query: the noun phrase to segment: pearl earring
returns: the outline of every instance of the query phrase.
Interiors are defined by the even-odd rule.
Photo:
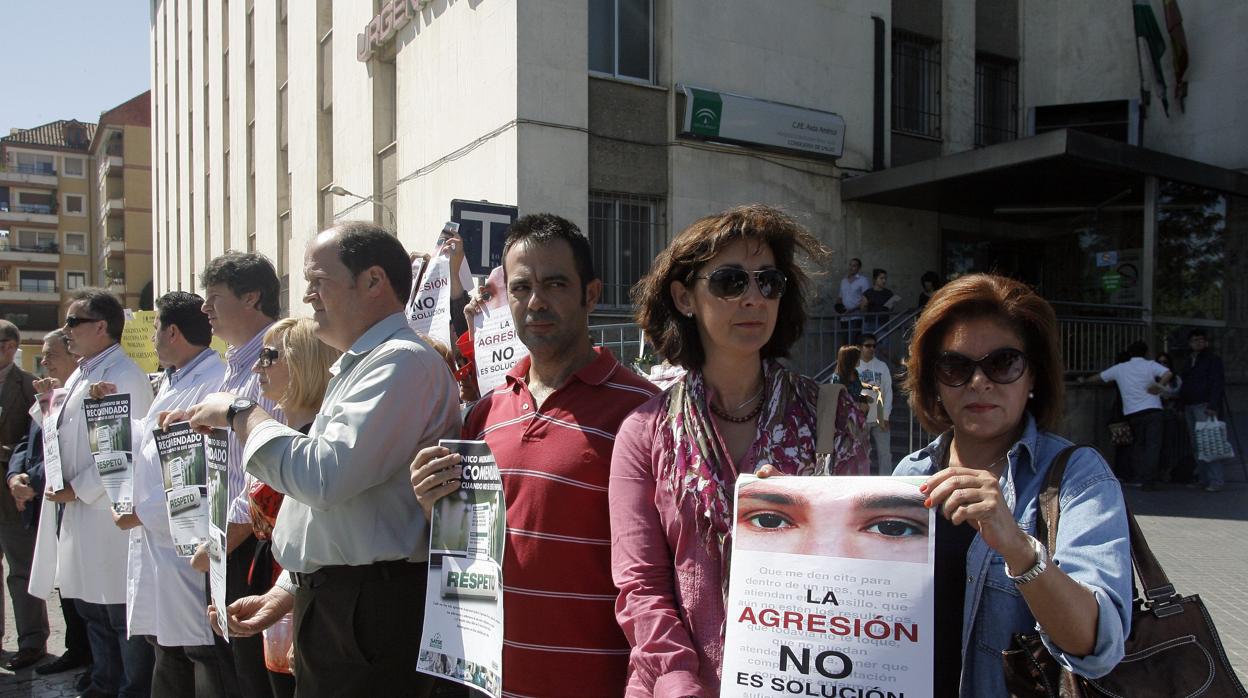
[[[939,396],[936,397],[936,402],[939,403],[943,402],[942,401],[942,398]]]
[[[1029,399],[1033,399],[1034,397],[1034,392],[1029,391],[1028,397]]]
[[[691,311],[690,311],[686,313],[687,317],[692,318],[694,317],[694,313]]]

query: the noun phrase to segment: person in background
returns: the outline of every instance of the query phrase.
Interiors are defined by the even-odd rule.
[[[1225,378],[1222,360],[1210,349],[1207,330],[1196,328],[1189,333],[1189,347],[1191,352],[1181,373],[1183,381],[1180,391],[1180,400],[1183,406],[1190,442],[1194,449],[1196,442],[1195,433],[1197,421],[1217,418],[1223,401]],[[1197,484],[1209,492],[1217,492],[1223,489],[1226,460],[1203,461],[1196,459]]]
[[[1071,443],[1053,433],[1063,410],[1064,376],[1056,315],[1050,305],[1025,285],[1002,276],[971,273],[939,289],[919,316],[910,343],[910,362],[905,384],[911,407],[925,430],[941,436],[899,463],[893,475],[929,477],[919,490],[928,496],[926,505],[937,510],[935,543],[934,696],[1007,696],[1002,656],[1015,635],[1039,632],[1043,643],[1056,660],[1080,676],[1095,678],[1107,674],[1122,660],[1132,605],[1132,563],[1123,493],[1105,461],[1094,449],[1080,448],[1071,455],[1060,483],[1060,522],[1054,551],[1027,533],[1035,528],[1039,496],[1054,458]]]
[[[1134,472],[1133,479],[1125,484],[1147,490],[1156,490],[1157,467],[1161,453],[1161,441],[1163,422],[1161,395],[1173,375],[1167,368],[1156,362],[1147,359],[1148,347],[1144,341],[1135,341],[1127,347],[1128,360],[1114,365],[1092,377],[1081,377],[1080,382],[1115,382],[1122,398],[1123,412],[1131,429],[1132,439],[1131,459]]]
[[[22,670],[40,661],[46,654],[46,643],[50,632],[45,601],[30,594],[28,588],[36,537],[34,526],[26,526],[6,477],[0,485],[0,548],[8,568],[7,585],[14,614],[14,624],[17,632],[18,650],[4,665],[10,671]],[[0,472],[7,472],[13,451],[31,428],[30,408],[35,401],[34,378],[14,363],[22,335],[12,322],[0,319]],[[0,589],[0,623],[4,618],[3,590]]]
[[[723,654],[724,602],[734,486],[739,473],[813,474],[837,469],[816,456],[818,385],[778,363],[802,333],[806,318],[807,278],[799,263],[799,254],[820,262],[828,251],[793,219],[775,209],[758,204],[738,207],[698,220],[674,238],[634,290],[638,322],[661,357],[689,370],[679,381],[629,415],[620,427],[612,457],[609,491],[613,577],[619,592],[615,615],[632,647],[626,696],[707,696],[718,692]]]
[[[860,378],[864,384],[871,384],[878,388],[882,403],[878,414],[869,413],[866,427],[872,448],[873,446],[878,475],[889,475],[895,465],[891,458],[891,439],[889,418],[891,414],[893,402],[893,382],[889,366],[877,355],[877,337],[869,333],[863,335],[860,340],[861,357],[857,368]]]
[[[658,393],[657,389],[618,362],[608,349],[592,345],[587,326],[603,287],[594,271],[591,244],[574,223],[550,213],[524,216],[511,226],[504,246],[504,289],[519,338],[530,351],[508,374],[505,384],[487,393],[469,412],[461,437],[486,440],[498,464],[506,502],[508,532],[503,561],[505,619],[502,689],[508,695],[574,696],[620,696],[627,682],[629,644],[615,621],[607,489],[611,455],[619,425],[632,410]],[[412,464],[412,485],[427,517],[438,499],[457,489],[460,457],[439,446],[423,449]],[[569,653],[579,658],[569,665]]]
[[[8,469],[8,483],[25,525],[35,531],[41,514],[45,484],[43,468],[43,429],[41,420],[32,420],[27,435],[14,450]],[[89,668],[76,678],[75,689],[85,691],[90,684],[91,651],[85,625],[72,600],[60,595],[59,601],[65,624],[65,653],[53,661],[35,667],[35,674],[48,675],[84,667]],[[50,390],[64,385],[77,367],[77,360],[68,350],[67,338],[62,330],[58,329],[45,334],[39,362],[47,377],[36,380],[33,386],[45,403]],[[54,505],[58,524],[64,505]]]
[[[871,282],[860,273],[862,265],[861,259],[851,258],[848,264],[848,271],[845,277],[840,281],[839,294],[835,307],[838,313],[852,315],[861,313],[866,307],[864,293],[871,287]]]
[[[153,345],[161,365],[170,367],[148,412],[134,416],[132,432],[136,440],[134,462],[134,512],[127,515],[112,514],[117,527],[130,532],[127,581],[127,622],[130,635],[151,637],[155,655],[151,692],[156,696],[221,697],[234,698],[241,696],[232,665],[214,648],[214,636],[203,611],[207,579],[178,554],[171,531],[164,476],[154,432],[161,411],[190,406],[220,386],[226,367],[211,347],[212,329],[202,310],[203,297],[176,290],[155,300],[157,314],[152,329]],[[97,398],[117,391],[110,381],[92,384],[90,393]]]
[[[315,337],[315,322],[309,318],[286,318],[277,322],[266,332],[262,349],[253,370],[258,375],[262,395],[280,406],[284,422],[303,434],[307,434],[324,398],[333,365],[341,355],[340,351],[329,346]],[[249,573],[247,595],[263,595],[271,590],[282,569],[272,555],[272,534],[284,496],[272,487],[249,475],[247,485],[252,526],[258,541]],[[294,695],[295,683],[290,673],[268,670],[272,691],[277,698],[288,698]]]
[[[940,277],[934,271],[927,271],[921,277],[921,281],[922,289],[919,295],[918,302],[918,307],[921,308],[925,306],[932,296],[940,287]]]
[[[857,368],[861,361],[862,351],[857,345],[844,345],[838,351],[836,370],[831,381],[845,386],[844,394],[852,400],[853,409],[845,410],[845,428],[847,437],[842,443],[838,443],[838,469],[829,473],[833,475],[870,475],[870,462],[867,441],[867,423],[875,419],[871,414],[877,398],[876,385],[865,385]],[[841,417],[838,411],[838,422]]]
[[[883,314],[890,313],[902,297],[887,288],[887,271],[881,268],[875,268],[872,275],[872,286],[863,293],[865,299],[867,303],[865,311],[870,314]]]

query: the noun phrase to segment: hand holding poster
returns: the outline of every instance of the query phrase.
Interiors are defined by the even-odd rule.
[[[926,508],[918,488],[923,478],[845,477],[757,477],[746,475],[738,480],[721,697],[867,695],[873,690],[916,698],[933,695],[934,511]]]
[[[473,318],[473,347],[479,393],[483,395],[504,382],[506,373],[530,352],[518,337],[508,303],[502,267],[497,267],[489,274],[486,287],[494,289],[488,300],[481,304],[480,310]]]
[[[102,483],[115,511],[120,514],[133,513],[133,493],[134,475],[131,430],[131,402],[129,394],[107,395],[99,399],[84,398],[83,405],[89,446]]]
[[[205,436],[192,430],[187,422],[172,424],[168,429],[155,428],[154,435],[164,480],[164,487],[171,534],[177,554],[183,557],[192,557],[200,544],[208,540],[207,452]]]
[[[430,522],[430,556],[421,647],[417,670],[469,686],[496,698],[501,696],[503,605],[501,564],[506,526],[500,475],[492,454],[484,441],[443,440],[438,443],[463,457],[460,489],[436,502]]]
[[[421,261],[419,271],[423,274],[415,285],[407,306],[406,313],[409,325],[413,330],[438,340],[448,347],[453,347],[454,343],[451,331],[450,305],[451,295],[452,251],[446,241],[457,233],[458,225],[454,223],[447,223],[439,238],[437,251],[427,264]],[[458,272],[461,287],[466,289],[472,286],[472,278],[466,266],[461,262]],[[414,279],[418,270],[417,262],[413,262]]]
[[[38,396],[43,416],[44,473],[46,486],[53,492],[58,492],[64,489],[64,482],[59,449],[59,438],[58,425],[60,412],[68,396],[67,390],[59,388],[43,393]]]
[[[205,436],[209,519],[208,530],[208,550],[210,562],[209,580],[211,601],[218,610],[218,629],[223,638],[228,641],[228,624],[226,620],[226,567],[228,550],[226,535],[228,524],[227,515],[231,499],[227,474],[228,443],[226,429],[214,429],[211,434]]]

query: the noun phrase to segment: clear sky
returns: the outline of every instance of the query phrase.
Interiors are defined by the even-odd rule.
[[[0,0],[0,25],[3,35],[3,59],[5,86],[0,101],[0,136],[7,136],[12,128],[29,128],[63,118],[97,123],[100,113],[126,101],[150,88],[149,41],[150,1],[144,0]]]

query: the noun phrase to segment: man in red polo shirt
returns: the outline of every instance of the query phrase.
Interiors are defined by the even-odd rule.
[[[624,694],[630,646],[613,616],[617,590],[612,581],[607,489],[614,437],[621,421],[659,390],[618,362],[608,349],[591,345],[588,318],[601,294],[602,283],[593,272],[591,246],[574,224],[550,213],[525,216],[510,227],[503,253],[507,297],[518,335],[531,353],[507,375],[506,382],[475,403],[464,423],[463,438],[485,440],[494,454],[502,476],[508,528],[503,567],[505,617],[503,667],[503,695],[540,696],[620,696]],[[418,500],[428,517],[435,501],[458,488],[459,457],[440,447],[423,448],[412,465],[412,484]]]

